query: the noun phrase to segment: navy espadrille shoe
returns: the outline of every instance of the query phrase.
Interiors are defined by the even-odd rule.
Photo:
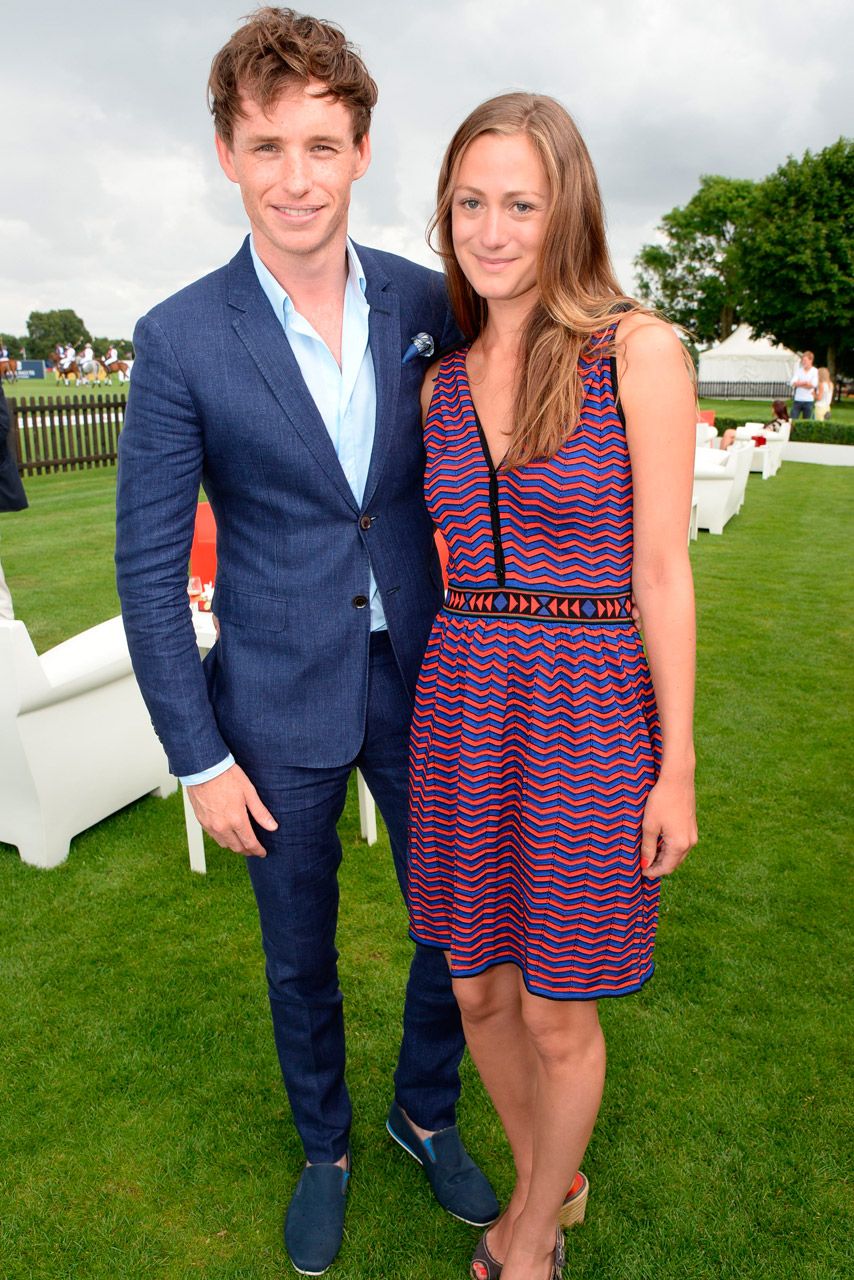
[[[286,1251],[295,1270],[303,1275],[316,1276],[324,1274],[339,1252],[342,1243],[347,1189],[350,1174],[349,1157],[347,1170],[336,1164],[319,1163],[307,1165],[302,1172],[285,1216],[284,1237]]]
[[[463,1147],[456,1125],[439,1131],[429,1139],[421,1140],[396,1102],[391,1105],[386,1126],[390,1136],[422,1166],[435,1197],[443,1208],[453,1216],[471,1225],[486,1227],[499,1216],[499,1206],[489,1181]]]

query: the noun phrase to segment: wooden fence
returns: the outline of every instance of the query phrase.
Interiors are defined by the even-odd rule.
[[[76,395],[67,397],[9,398],[8,403],[11,413],[10,446],[17,459],[19,474],[28,475],[85,469],[116,464],[117,442],[123,422],[126,402],[124,397],[116,394]]]

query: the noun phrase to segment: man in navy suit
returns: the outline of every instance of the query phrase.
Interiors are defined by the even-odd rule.
[[[24,510],[29,504],[18,472],[15,449],[11,436],[10,414],[1,385],[0,388],[0,512]],[[0,564],[0,618],[10,620],[14,618],[12,599]]]
[[[360,767],[386,821],[401,888],[406,876],[408,733],[415,682],[443,587],[422,490],[424,460],[418,395],[425,366],[412,339],[426,333],[438,349],[459,339],[440,276],[397,257],[354,245],[346,236],[351,188],[370,161],[369,125],[377,87],[337,27],[280,8],[257,11],[214,59],[209,86],[220,164],[242,194],[252,233],[231,263],[154,308],[136,327],[134,373],[120,448],[116,566],[126,629],[138,681],[174,771],[185,783],[199,820],[219,843],[245,855],[259,910],[275,1039],[288,1096],[307,1160],[286,1216],[284,1241],[296,1270],[319,1275],[334,1259],[342,1238],[351,1110],[344,1078],[344,1030],[335,951],[340,845],[336,832],[351,769]],[[499,1212],[489,1184],[462,1147],[454,1120],[464,1039],[443,955],[417,946],[409,977],[389,1131],[423,1166],[436,1196],[450,1213],[481,1226]],[[214,605],[221,636],[201,668],[187,605],[186,572],[200,481],[216,516],[218,568]]]

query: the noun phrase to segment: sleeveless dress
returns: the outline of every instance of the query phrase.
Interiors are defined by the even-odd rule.
[[[412,731],[409,895],[410,933],[415,942],[449,951],[454,977],[473,976],[501,962],[518,965],[530,993],[558,999],[591,999],[635,992],[651,975],[660,883],[640,877],[640,831],[645,801],[659,770],[660,734],[651,679],[630,603],[633,546],[631,469],[622,416],[615,399],[616,363],[606,354],[614,326],[579,364],[585,391],[579,425],[555,457],[509,471],[495,469],[472,401],[464,348],[442,359],[425,427],[427,505],[449,549],[447,599],[433,626],[418,684]]]

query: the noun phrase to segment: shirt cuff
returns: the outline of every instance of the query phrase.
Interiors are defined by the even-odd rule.
[[[235,763],[234,758],[230,753],[226,758],[208,769],[194,774],[180,777],[179,781],[183,786],[196,785],[203,783],[216,777],[223,773]]]

